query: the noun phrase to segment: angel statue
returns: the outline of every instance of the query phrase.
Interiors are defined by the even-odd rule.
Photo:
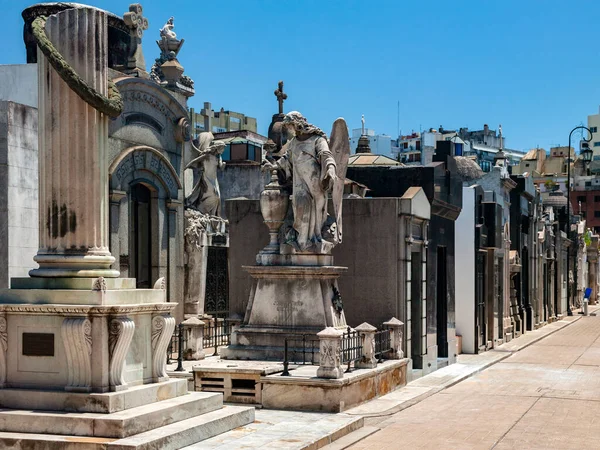
[[[199,155],[187,164],[186,169],[190,168],[194,170],[194,180],[197,180],[190,195],[186,199],[186,206],[197,210],[202,213],[214,216],[220,216],[221,209],[220,192],[217,176],[217,169],[222,169],[226,166],[222,159],[222,154],[225,148],[225,144],[221,141],[214,141],[213,133],[205,132],[199,135],[197,148],[192,141],[192,148],[197,151]]]
[[[176,38],[176,33],[173,31],[174,27],[174,17],[170,17],[163,27],[160,30],[160,36],[168,39],[172,39],[175,40]]]
[[[284,130],[291,137],[286,144],[286,153],[275,162],[264,162],[263,168],[267,170],[280,169],[287,180],[291,180],[292,188],[292,200],[291,204],[293,215],[292,222],[284,225],[285,240],[281,248],[282,253],[298,253],[329,254],[332,248],[342,242],[342,199],[347,165],[350,152],[348,130],[345,120],[340,118],[335,121],[329,142],[324,132],[315,126],[308,123],[306,119],[301,113],[294,111],[286,115],[283,122]],[[328,215],[328,200],[330,191],[333,204],[334,218]]]

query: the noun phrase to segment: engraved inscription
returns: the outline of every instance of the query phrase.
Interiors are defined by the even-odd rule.
[[[25,356],[54,356],[54,333],[22,333],[22,354]]]

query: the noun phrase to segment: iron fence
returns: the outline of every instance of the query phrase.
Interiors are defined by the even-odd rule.
[[[377,362],[380,363],[384,361],[384,356],[392,350],[391,345],[391,330],[387,329],[385,330],[377,331],[375,334],[375,358],[377,358]]]
[[[214,348],[214,356],[219,355],[218,351],[219,347],[228,346],[230,342],[231,324],[226,319],[214,317],[213,319],[204,319],[205,325],[203,339],[203,348]]]
[[[171,364],[172,360],[176,358],[178,365],[175,371],[184,371],[183,364],[183,354],[184,350],[187,346],[187,336],[185,335],[184,328],[183,324],[180,323],[175,329],[167,348],[167,359],[166,363]]]
[[[346,372],[352,372],[352,365],[362,357],[363,338],[358,332],[350,327],[348,327],[346,333],[345,331],[342,337],[341,348],[341,364],[347,364]]]
[[[300,335],[284,339],[284,359],[283,363],[284,369],[281,375],[284,376],[289,376],[289,365],[290,363],[298,365],[314,365],[318,363],[316,356],[318,355],[319,349],[319,339],[315,339],[314,336]]]

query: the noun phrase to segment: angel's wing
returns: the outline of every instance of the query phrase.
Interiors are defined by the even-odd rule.
[[[338,118],[334,123],[331,131],[329,146],[336,163],[336,173],[337,177],[332,190],[332,200],[334,209],[336,224],[336,244],[342,243],[342,204],[345,180],[347,167],[350,154],[350,146],[348,128],[344,118]]]
[[[205,152],[207,150],[214,139],[213,133],[209,132],[204,132],[199,134],[198,139],[198,146],[196,147],[192,140],[192,146],[195,150],[201,154]]]

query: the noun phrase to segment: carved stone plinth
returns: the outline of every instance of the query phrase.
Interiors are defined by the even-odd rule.
[[[355,328],[361,337],[363,345],[361,359],[356,364],[356,368],[366,369],[375,368],[377,365],[377,360],[375,356],[375,333],[377,332],[377,328],[365,322]]]
[[[337,282],[340,275],[347,268],[335,266],[245,266],[244,268],[254,279],[254,286],[251,292],[246,314],[242,325],[232,333],[231,341],[232,345],[222,351],[222,358],[234,359],[282,360],[284,352],[284,341],[286,336],[301,334],[315,335],[328,326],[344,330],[347,326]]]
[[[317,371],[317,377],[321,378],[334,379],[343,378],[344,372],[341,366],[341,346],[343,334],[343,331],[329,326],[317,334],[320,342],[320,360],[319,367]]]
[[[383,326],[388,328],[391,332],[391,354],[386,357],[389,359],[401,359],[404,357],[403,346],[403,331],[404,323],[394,317],[388,321],[383,323]]]

